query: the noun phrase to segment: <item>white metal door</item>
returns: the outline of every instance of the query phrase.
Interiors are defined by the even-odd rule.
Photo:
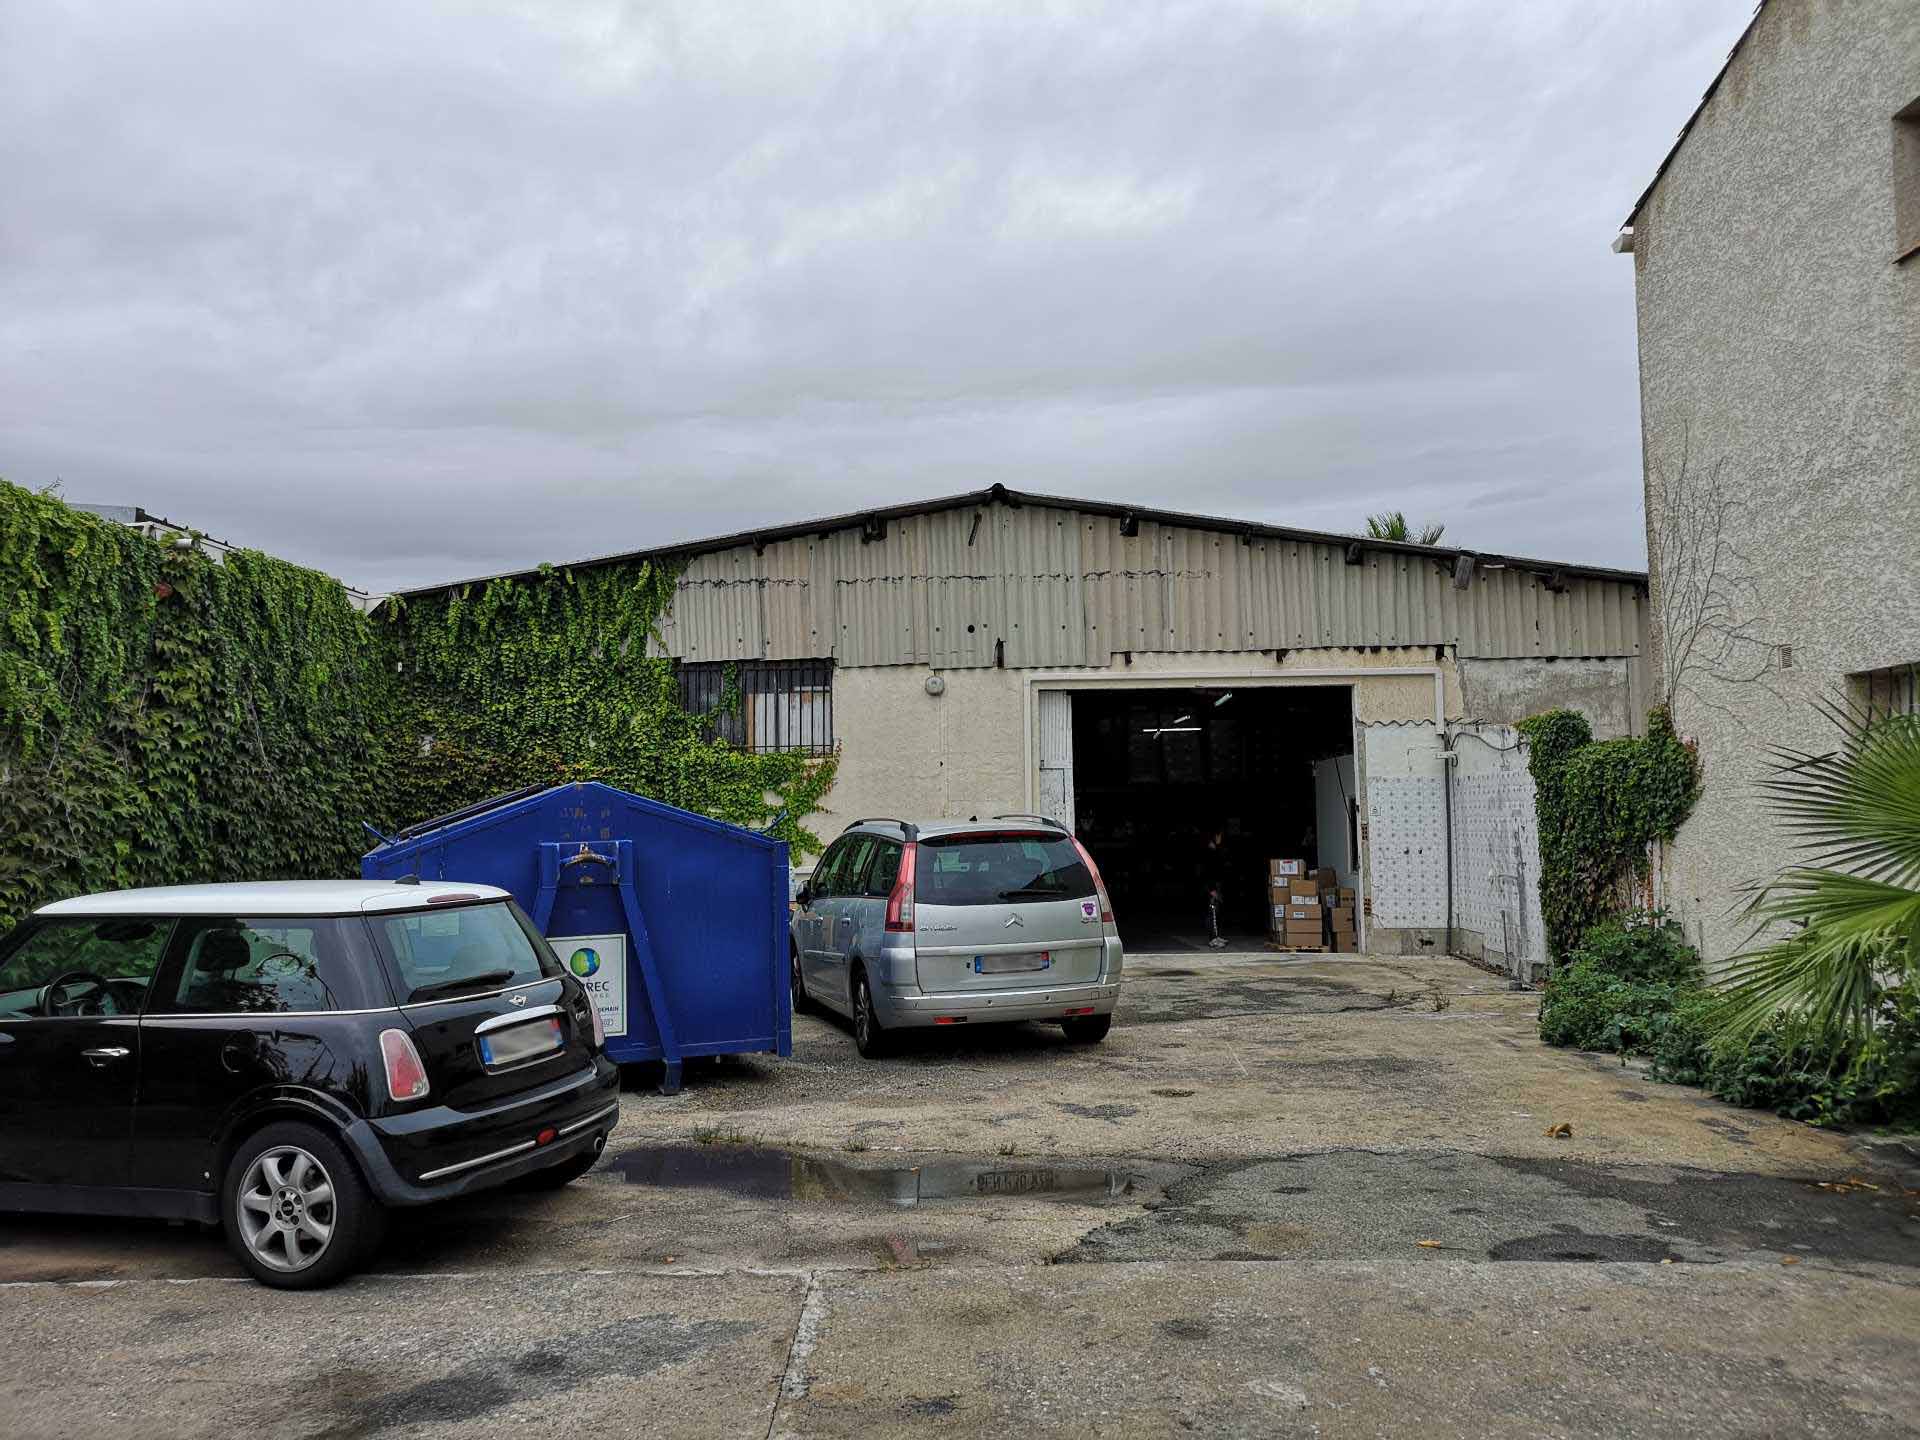
[[[1041,813],[1062,823],[1070,830],[1074,829],[1073,733],[1070,691],[1042,689],[1037,692],[1040,737],[1039,756],[1039,808]]]

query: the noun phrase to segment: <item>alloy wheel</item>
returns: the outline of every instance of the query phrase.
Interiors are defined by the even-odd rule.
[[[866,982],[863,977],[856,986],[854,1023],[857,1044],[864,1048],[870,1043],[873,1022],[870,996]]]
[[[330,1247],[338,1214],[332,1181],[323,1165],[308,1151],[295,1146],[278,1146],[262,1152],[247,1169],[238,1192],[236,1212],[243,1239],[250,1253],[269,1269],[285,1272],[304,1270],[320,1259]]]

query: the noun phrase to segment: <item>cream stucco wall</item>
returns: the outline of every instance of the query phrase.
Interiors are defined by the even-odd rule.
[[[1136,655],[1131,663],[1056,671],[965,669],[940,672],[918,666],[836,668],[834,714],[841,769],[824,811],[808,823],[825,839],[863,816],[888,815],[909,819],[952,818],[1029,810],[1038,805],[1038,691],[1050,688],[1170,687],[1206,682],[1337,687],[1351,694],[1358,734],[1402,743],[1406,753],[1394,773],[1439,782],[1433,670],[1440,671],[1447,722],[1489,719],[1468,711],[1475,691],[1504,718],[1571,704],[1586,708],[1601,736],[1628,733],[1639,692],[1632,665],[1544,665],[1535,661],[1475,661],[1473,683],[1463,692],[1460,666],[1450,655],[1437,662],[1432,647],[1290,651],[1278,662],[1271,653]],[[1384,953],[1431,951],[1444,945],[1444,902],[1432,899],[1433,913],[1413,928],[1383,928],[1367,920],[1369,947]],[[1362,865],[1362,893],[1374,894],[1375,845],[1406,839],[1385,832],[1369,801],[1368,746],[1356,744],[1356,795],[1373,832]],[[1454,938],[1471,949],[1481,942],[1462,921]],[[942,695],[928,695],[925,682],[937,672],[945,685]],[[1430,851],[1441,840],[1423,834],[1418,844]]]
[[[1920,98],[1920,5],[1911,0],[1770,0],[1633,226],[1649,536],[1656,632],[1663,607],[1662,519],[1683,454],[1692,485],[1717,472],[1728,500],[1727,531],[1745,587],[1729,597],[1754,640],[1724,671],[1752,673],[1737,681],[1696,668],[1679,681],[1673,704],[1678,731],[1697,743],[1706,781],[1702,800],[1667,856],[1664,895],[1713,962],[1726,958],[1747,934],[1735,914],[1743,882],[1766,878],[1793,856],[1786,838],[1756,792],[1774,746],[1824,750],[1836,733],[1815,708],[1856,672],[1920,660],[1920,256],[1896,264],[1895,113]]]
[[[940,671],[914,666],[838,668],[834,680],[835,733],[841,756],[839,774],[824,811],[808,824],[825,837],[861,817],[945,818],[1028,809],[1034,802],[1028,779],[1038,761],[1029,693],[1040,686],[1185,684],[1199,678],[1353,686],[1357,716],[1363,723],[1395,720],[1432,721],[1435,689],[1430,675],[1367,677],[1364,672],[1436,664],[1432,647],[1367,650],[1292,651],[1278,664],[1270,652],[1134,656],[1133,663],[1059,671],[968,669]],[[1463,714],[1457,665],[1450,658],[1441,663],[1449,718]],[[936,698],[926,693],[926,680],[938,672],[945,692]],[[1313,671],[1361,672],[1355,676],[1323,678]]]

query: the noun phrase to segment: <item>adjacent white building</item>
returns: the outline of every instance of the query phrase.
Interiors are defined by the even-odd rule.
[[[1670,697],[1679,731],[1696,742],[1706,775],[1703,799],[1665,858],[1664,898],[1714,962],[1739,950],[1748,932],[1736,917],[1743,884],[1773,875],[1793,854],[1755,790],[1773,746],[1823,751],[1835,737],[1815,702],[1838,695],[1862,706],[1914,710],[1920,647],[1920,5],[1911,0],[1765,0],[1614,243],[1633,257],[1637,301],[1655,686]]]

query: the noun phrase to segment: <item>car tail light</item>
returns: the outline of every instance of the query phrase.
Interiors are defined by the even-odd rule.
[[[1072,840],[1094,883],[1099,904],[1101,921],[1106,924],[1111,924],[1114,920],[1110,898],[1097,866],[1083,843],[1077,837]]]
[[[380,1034],[380,1045],[390,1097],[396,1101],[410,1101],[426,1096],[430,1087],[427,1072],[410,1036],[404,1030],[388,1029]]]
[[[889,932],[912,932],[914,928],[914,890],[918,843],[909,841],[904,846],[896,881],[887,903],[884,928]]]
[[[590,998],[588,1006],[591,1020],[591,1031],[595,1050],[604,1050],[606,1042],[606,1036],[603,1019],[597,1004],[593,1003]]]

